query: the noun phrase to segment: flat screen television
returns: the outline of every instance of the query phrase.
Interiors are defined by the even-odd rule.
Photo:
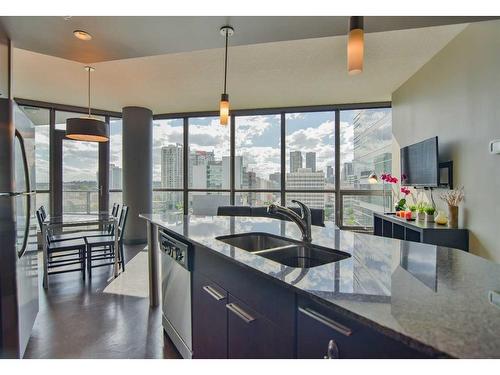
[[[438,137],[433,137],[417,143],[401,148],[400,152],[401,170],[401,184],[405,186],[424,187],[438,187],[439,183],[438,139]]]

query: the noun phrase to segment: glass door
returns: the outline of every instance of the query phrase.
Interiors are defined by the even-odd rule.
[[[100,156],[99,147],[99,143],[78,141],[67,139],[63,136],[66,126],[66,118],[79,117],[83,114],[57,111],[56,116],[55,131],[62,136],[56,137],[56,151],[60,156],[60,162],[55,164],[56,173],[61,179],[61,183],[55,194],[54,198],[60,202],[63,214],[88,214],[95,213],[107,209],[107,205],[109,193],[107,179],[98,172],[101,170],[108,171],[108,165],[101,165],[104,161],[109,159]],[[104,151],[109,153],[109,145],[105,143]],[[104,118],[98,118],[104,121]]]
[[[62,205],[64,214],[78,214],[82,213],[87,214],[99,212],[99,180],[98,145],[94,142],[86,142],[64,139],[62,147],[62,166],[63,178]]]

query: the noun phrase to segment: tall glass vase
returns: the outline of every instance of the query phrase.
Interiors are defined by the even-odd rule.
[[[449,215],[448,216],[448,226],[451,228],[458,228],[458,206],[453,206],[449,205],[448,208]]]

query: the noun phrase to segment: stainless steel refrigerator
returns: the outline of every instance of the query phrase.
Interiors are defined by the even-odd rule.
[[[35,142],[34,125],[13,100],[0,99],[0,358],[22,358],[24,354],[39,309],[38,300],[38,269],[35,209]]]

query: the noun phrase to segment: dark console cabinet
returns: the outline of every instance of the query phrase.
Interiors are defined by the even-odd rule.
[[[374,213],[374,234],[380,236],[409,241],[425,243],[434,245],[460,249],[465,251],[469,251],[469,233],[467,229],[451,228],[433,223],[428,223],[416,221],[409,221],[399,218],[394,215],[378,213]]]

